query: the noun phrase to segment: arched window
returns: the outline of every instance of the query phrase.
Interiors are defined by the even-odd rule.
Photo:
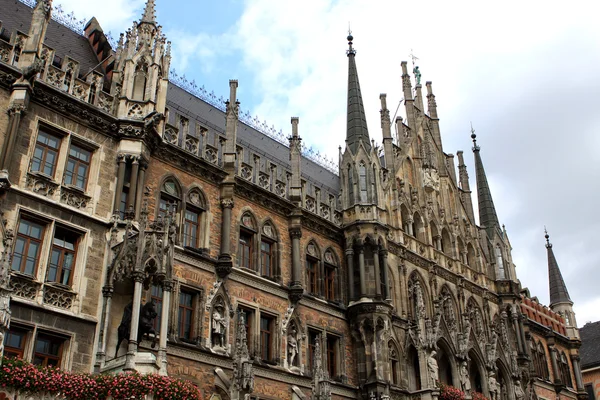
[[[90,104],[95,104],[97,91],[97,86],[95,81],[93,81],[90,86],[89,92],[88,101]]]
[[[197,187],[188,192],[185,208],[183,224],[183,245],[186,246],[196,248],[202,248],[205,243],[206,215],[206,200],[204,195]]]
[[[389,357],[390,363],[390,383],[394,385],[400,385],[400,368],[399,355],[398,351],[396,347],[391,340],[388,344]]]
[[[67,92],[70,92],[71,87],[73,78],[73,65],[69,63],[67,67],[63,81],[62,89]]]
[[[330,301],[334,301],[340,298],[339,294],[338,281],[338,264],[335,256],[332,250],[328,249],[324,255],[324,280],[325,298]]]
[[[444,228],[442,230],[442,251],[446,254],[450,256],[452,255],[452,241],[448,229]]]
[[[364,203],[368,201],[367,190],[367,173],[365,164],[361,161],[359,165],[359,184],[360,198],[360,202]]]
[[[349,164],[347,173],[348,175],[348,205],[351,206],[355,203],[354,190],[354,172],[350,165]]]
[[[457,243],[459,260],[464,264],[467,264],[467,251],[461,238],[462,237],[457,237]]]
[[[173,214],[177,213],[180,208],[181,200],[181,189],[179,184],[176,180],[172,178],[166,179],[161,187],[158,211],[157,216],[165,217],[168,211],[173,213]]]
[[[279,278],[280,274],[279,269],[279,257],[278,236],[274,225],[269,220],[263,224],[260,234],[260,272],[261,276],[271,279],[275,278]]]
[[[21,55],[23,42],[23,38],[22,37],[18,37],[13,48],[13,50],[12,65],[17,66]]]
[[[135,100],[142,101],[145,99],[145,95],[147,80],[148,70],[148,66],[145,61],[140,61],[137,65],[135,70],[133,84],[133,92],[132,99]]]
[[[315,243],[311,241],[308,245],[306,251],[305,264],[306,262],[306,289],[307,293],[317,296],[321,294],[321,290],[320,286],[321,281],[320,268],[321,259],[320,258],[320,253],[319,249]]]
[[[564,352],[561,352],[560,355],[560,366],[559,366],[561,378],[562,383],[568,387],[572,388],[573,386],[571,376],[570,369],[567,358]]]
[[[402,225],[403,229],[406,234],[413,235],[412,229],[413,227],[412,223],[412,219],[409,212],[407,208],[403,203],[401,206],[401,215]]]
[[[499,245],[497,245],[495,249],[495,255],[497,267],[497,272],[498,274],[497,279],[506,279],[505,269],[504,264],[503,258],[502,251]]]
[[[548,380],[550,379],[548,365],[545,351],[544,347],[541,342],[538,342],[537,346],[538,356],[539,360],[538,361],[540,365],[540,375],[543,379]]]
[[[237,260],[239,268],[245,268],[256,272],[256,266],[255,257],[257,226],[254,216],[249,212],[245,212],[241,218],[241,223],[239,231],[238,252]]]

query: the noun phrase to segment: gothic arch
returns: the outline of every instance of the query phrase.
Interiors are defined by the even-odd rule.
[[[277,226],[271,218],[268,217],[263,220],[259,231],[257,240],[260,245],[258,249],[260,253],[258,258],[259,264],[258,269],[261,276],[279,281],[281,278],[281,248],[279,230],[278,232]]]
[[[456,387],[460,387],[458,368],[452,345],[446,338],[441,337],[436,344],[437,351],[436,358],[438,363],[440,383],[441,382],[448,385],[452,385]]]
[[[471,242],[470,244],[470,241],[467,245],[466,256],[466,262],[472,270],[479,272],[477,266],[476,252]]]
[[[469,378],[470,376],[472,390],[477,392],[484,393],[488,393],[487,376],[487,371],[485,367],[484,359],[481,353],[478,349],[473,348],[468,351],[468,364]]]
[[[444,284],[440,291],[439,300],[443,318],[446,325],[453,339],[456,334],[459,328],[459,317],[458,304],[451,290],[447,284]]]
[[[324,250],[322,259],[323,261],[323,274],[325,294],[325,298],[328,300],[342,300],[343,298],[342,282],[346,282],[341,266],[340,259],[331,245]]]
[[[256,272],[258,264],[258,225],[256,217],[250,208],[246,207],[241,210],[238,225],[237,265],[241,268]]]
[[[421,382],[420,365],[419,358],[419,354],[415,346],[411,345],[407,348],[406,357],[406,362],[407,374],[408,388],[410,391],[414,391],[421,390],[422,387]]]
[[[132,91],[132,99],[138,101],[143,101],[147,100],[146,95],[148,83],[150,77],[149,70],[149,66],[152,63],[143,56],[139,56],[141,57],[135,61],[135,65],[133,82]]]
[[[300,371],[301,366],[305,364],[303,360],[302,343],[305,339],[306,335],[304,334],[306,327],[303,325],[298,312],[294,310],[291,316],[286,321],[285,316],[282,325],[282,336],[285,340],[285,348],[286,348],[284,365],[291,370],[296,371]]]
[[[486,335],[485,323],[483,319],[483,315],[479,306],[478,302],[471,296],[467,301],[467,313],[469,317],[471,324],[471,329],[476,338],[479,343],[483,343],[485,339]]]
[[[182,213],[182,242],[185,247],[209,249],[209,239],[210,235],[209,228],[209,205],[205,194],[199,186],[194,185],[188,189],[184,198],[184,209]]]
[[[442,238],[442,250],[447,256],[452,257],[453,255],[453,244],[452,237],[447,227],[444,227],[441,234]]]
[[[206,301],[205,310],[207,314],[208,330],[208,334],[206,338],[206,346],[216,352],[225,354],[228,350],[229,332],[230,326],[230,320],[233,315],[233,308],[231,304],[231,299],[227,290],[222,281],[219,281],[214,284],[207,297]]]
[[[496,378],[498,389],[498,394],[496,398],[499,400],[514,400],[514,388],[512,378],[506,363],[499,357],[496,361],[495,365],[497,369]]]
[[[418,211],[415,211],[413,215],[413,227],[414,237],[421,241],[425,241],[425,236],[424,238],[425,230],[424,223],[423,219]]]
[[[304,255],[305,277],[305,291],[310,294],[315,295],[322,295],[322,276],[321,272],[322,260],[322,253],[321,249],[315,240],[311,238],[306,245]]]
[[[394,339],[390,339],[388,342],[388,347],[389,371],[388,369],[389,382],[394,385],[399,386],[401,381],[401,367],[400,363],[401,357],[400,348]]]

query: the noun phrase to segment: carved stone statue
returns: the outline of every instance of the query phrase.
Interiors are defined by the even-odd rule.
[[[435,358],[436,353],[437,354],[435,350],[432,350],[427,360],[427,367],[431,377],[434,386],[437,387],[439,379],[439,370],[438,366],[437,361]]]
[[[288,334],[287,340],[288,354],[289,366],[294,366],[295,359],[298,353],[297,340],[296,335],[296,331],[295,327],[292,327],[291,330],[290,334]]]
[[[490,400],[497,400],[498,398],[498,392],[499,390],[497,382],[493,374],[494,373],[490,373],[488,379],[488,384],[490,395]]]
[[[212,316],[212,340],[213,346],[217,346],[223,348],[225,347],[225,341],[226,323],[222,307],[218,306],[214,308]]]
[[[462,389],[465,393],[469,393],[471,389],[471,383],[469,374],[467,361],[463,361],[461,364],[460,369],[460,381]]]
[[[521,400],[524,399],[525,395],[525,394],[522,388],[520,380],[516,380],[515,385],[515,397],[517,400]]]

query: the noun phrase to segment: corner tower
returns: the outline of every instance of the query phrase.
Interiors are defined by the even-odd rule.
[[[549,240],[549,236],[546,231],[545,235],[548,260],[549,287],[550,295],[550,308],[554,311],[563,316],[567,330],[567,335],[571,338],[581,339],[580,337],[573,309],[573,303],[570,297],[559,267],[553,251],[553,247]]]

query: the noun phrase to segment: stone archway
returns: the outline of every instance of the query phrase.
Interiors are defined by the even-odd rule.
[[[472,349],[468,352],[468,364],[469,376],[471,381],[471,385],[472,391],[483,393],[487,393],[487,379],[486,370],[482,361],[479,355]]]
[[[454,381],[454,377],[458,377],[456,365],[453,361],[453,356],[448,345],[443,339],[437,342],[436,359],[438,363],[439,373],[439,379],[441,383],[448,385],[457,386],[457,382]]]
[[[420,365],[418,353],[414,346],[410,346],[407,352],[407,364],[408,380],[408,384],[409,390],[414,391],[421,389],[421,382]]]

